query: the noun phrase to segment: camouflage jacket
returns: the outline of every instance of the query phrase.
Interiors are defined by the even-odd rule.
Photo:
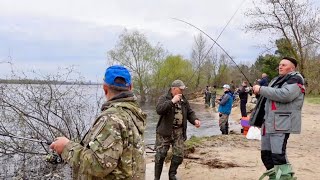
[[[62,153],[63,160],[69,164],[73,170],[73,179],[84,180],[106,180],[125,179],[144,180],[145,176],[144,147],[144,139],[143,135],[146,121],[146,116],[139,107],[132,93],[124,93],[105,103],[102,108],[102,112],[99,117],[95,120],[94,124],[80,143],[78,143],[71,141],[67,144]]]

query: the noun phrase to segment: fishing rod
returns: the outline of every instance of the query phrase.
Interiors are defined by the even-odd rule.
[[[223,28],[219,35],[218,36],[215,41],[218,41],[222,34],[230,23],[235,16],[242,5],[246,0],[243,0],[241,4],[238,7],[231,17]],[[212,49],[216,43],[214,42],[208,50],[204,57],[201,59],[206,59],[206,58],[209,54]],[[190,80],[191,82],[192,77],[194,76],[195,72],[194,72],[192,76],[191,77],[191,78],[187,83],[187,85]],[[180,21],[180,20],[176,18],[172,18],[172,19]]]
[[[215,40],[216,41],[218,41],[220,37],[230,23],[237,13],[246,0],[243,0],[236,10],[228,21],[227,23],[222,30],[218,36]],[[209,53],[212,49],[216,43],[217,42],[214,42],[209,49],[205,55],[203,59],[205,59],[208,55]],[[179,19],[173,18],[174,19],[178,20]]]
[[[236,66],[241,73],[249,83],[252,88],[252,85],[249,80],[246,76],[242,71],[240,67],[238,65],[229,54],[230,53],[227,53],[225,49],[210,36],[205,32],[201,29],[194,25],[186,21],[180,19],[174,18],[176,20],[182,22],[191,26],[195,28],[205,35],[217,45],[230,59]]]
[[[184,23],[198,30],[206,36],[211,40],[227,55],[236,66],[241,73],[248,82],[251,87],[252,87],[252,85],[249,80],[238,65],[229,54],[220,44],[204,31],[198,27],[186,21],[176,18],[171,18],[173,19]],[[238,9],[237,10],[238,12]]]
[[[11,135],[8,133],[5,134],[1,133],[0,132],[0,136],[4,136],[18,139],[22,139],[24,140],[36,142],[43,143],[49,145],[53,142],[50,141],[46,141],[35,139],[23,137],[12,135]]]
[[[50,141],[45,141],[37,139],[22,137],[14,135],[7,133],[3,134],[5,133],[0,133],[0,136],[8,137],[12,138],[25,140],[29,141],[36,142],[43,144],[46,144],[49,145],[53,143]],[[62,162],[62,158],[56,153],[54,152],[50,152],[46,155],[45,160],[46,161],[52,164],[58,164]]]

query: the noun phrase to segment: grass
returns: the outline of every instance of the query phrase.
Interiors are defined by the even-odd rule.
[[[305,99],[307,103],[316,104],[320,104],[320,96],[318,95],[319,96],[313,95],[307,95]]]
[[[205,139],[208,137],[201,137],[191,136],[191,138],[186,141],[185,142],[186,148],[196,147],[197,146],[201,144],[203,142],[201,141]]]

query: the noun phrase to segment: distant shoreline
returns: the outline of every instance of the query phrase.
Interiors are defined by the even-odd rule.
[[[0,79],[0,84],[51,84],[68,85],[76,85],[74,84],[81,85],[102,85],[102,83],[94,82],[72,82],[58,81],[54,81],[38,80],[34,80],[26,79],[20,80],[12,79],[8,80],[4,79]]]

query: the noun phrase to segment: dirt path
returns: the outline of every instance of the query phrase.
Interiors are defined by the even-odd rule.
[[[233,134],[235,135],[221,136],[221,135],[207,138],[200,147],[197,147],[195,153],[189,155],[192,159],[185,158],[183,164],[179,167],[178,176],[180,179],[201,180],[207,179],[220,180],[231,180],[235,179],[240,180],[257,180],[265,170],[265,169],[260,159],[260,141],[256,140],[248,140],[242,135]],[[291,162],[298,178],[299,179],[314,180],[319,179],[320,173],[320,117],[319,113],[320,109],[320,105],[316,105],[305,103],[302,115],[302,132],[299,136],[293,134],[289,137],[287,151],[289,161]],[[148,159],[149,164],[147,170],[147,179],[153,179],[153,174],[149,172],[153,171],[152,154]],[[238,119],[240,113],[238,108],[234,108],[232,112],[231,118]],[[162,175],[163,179],[167,179],[167,172]]]

